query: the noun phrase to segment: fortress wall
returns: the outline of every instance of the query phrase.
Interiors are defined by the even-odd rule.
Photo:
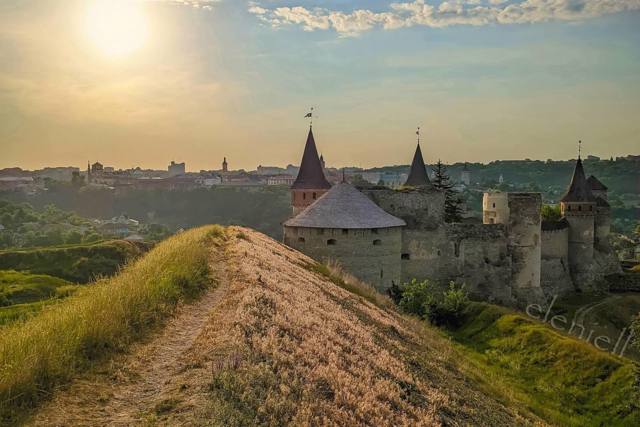
[[[401,279],[400,258],[402,243],[401,239],[402,233],[400,228],[362,229],[357,230],[298,228],[285,227],[284,243],[289,246],[304,253],[317,261],[326,263],[330,260],[337,260],[345,270],[383,292],[394,283],[399,284]],[[327,244],[329,240],[336,241],[331,245]],[[374,245],[374,241],[379,244]]]
[[[572,276],[576,284],[580,285],[585,279],[580,277],[583,272],[591,271],[591,264],[593,263],[594,251],[594,228],[595,226],[593,214],[580,214],[574,213],[570,214],[566,213],[565,217],[570,224],[569,231],[569,263]]]
[[[611,223],[610,208],[606,207],[596,207],[596,214],[594,220],[594,243],[599,249],[604,250],[609,250],[609,243],[608,239],[610,234]]]
[[[541,252],[542,259],[563,259],[565,263],[568,263],[568,243],[569,231],[567,227],[559,230],[546,230],[542,231],[541,246],[542,244],[542,254]]]
[[[422,189],[410,189],[394,190],[383,188],[365,189],[361,191],[366,195],[385,211],[395,216],[403,219],[407,224],[407,228],[416,229],[436,230],[444,221],[444,193],[436,190]]]
[[[575,291],[567,263],[565,258],[543,258],[541,262],[541,286],[546,299],[550,300],[555,296],[564,294]]]
[[[507,253],[507,239],[503,225],[462,224],[447,224],[434,231],[424,230],[404,230],[403,238],[402,283],[415,279],[420,280],[429,279],[445,284],[452,280],[464,284],[473,298],[512,304],[510,287],[511,263]]]
[[[544,301],[544,296],[540,285],[541,265],[541,209],[542,197],[540,193],[508,193],[509,215],[508,225],[509,245],[509,250],[512,257],[512,280],[514,296],[520,303]]]

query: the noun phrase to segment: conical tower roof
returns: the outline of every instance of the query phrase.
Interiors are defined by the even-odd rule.
[[[430,181],[427,174],[424,161],[421,150],[420,145],[418,144],[415,152],[410,171],[408,178],[405,184],[407,186],[430,186]]]
[[[335,185],[315,202],[295,217],[285,222],[284,226],[295,227],[318,228],[351,229],[384,228],[406,226],[405,221],[390,214],[383,210],[370,199],[350,184],[343,182]]]
[[[567,191],[560,200],[562,202],[594,202],[597,200],[592,193],[589,185],[586,179],[581,159],[578,158],[570,185]]]
[[[312,128],[310,127],[299,171],[296,179],[291,188],[294,189],[327,189],[331,188],[331,184],[327,181],[323,171],[322,164],[319,158],[312,130]]]

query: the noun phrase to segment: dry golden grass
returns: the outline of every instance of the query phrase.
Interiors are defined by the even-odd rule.
[[[209,311],[197,304],[197,313],[186,312],[189,322],[170,324],[161,336],[98,375],[85,379],[85,383],[62,392],[34,421],[37,425],[208,425],[231,426],[262,425],[428,426],[435,425],[523,425],[540,423],[526,411],[519,413],[480,391],[477,380],[472,381],[459,370],[459,355],[445,338],[422,322],[398,314],[383,296],[371,294],[371,289],[335,268],[324,269],[305,256],[259,233],[243,228],[228,228],[222,289]],[[182,348],[162,345],[163,340],[176,344],[169,337],[181,328],[190,327],[189,340],[180,340]],[[157,364],[157,360],[175,360],[176,366]],[[168,349],[177,354],[172,358],[161,355]],[[149,372],[161,369],[168,371],[162,375]]]
[[[232,248],[236,265],[232,267],[230,289],[198,341],[193,354],[200,354],[200,363],[210,367],[209,398],[198,410],[196,424],[233,425],[479,425],[508,425],[532,423],[533,417],[519,415],[481,392],[462,375],[456,366],[456,355],[447,340],[421,322],[405,318],[391,309],[386,297],[371,294],[372,289],[341,271],[334,265],[324,271],[308,258],[258,233],[245,229],[235,229],[243,237],[234,241]],[[174,412],[159,416],[155,421],[168,425],[186,423],[187,419],[178,404]],[[343,288],[346,282],[348,288],[357,288],[357,295]]]

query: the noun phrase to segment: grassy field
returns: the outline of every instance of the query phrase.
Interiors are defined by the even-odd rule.
[[[80,287],[62,279],[46,275],[37,275],[9,270],[0,272],[0,326],[19,320],[25,320],[45,307],[73,294]]]
[[[83,288],[61,303],[53,305],[25,322],[5,327],[0,336],[0,422],[13,422],[28,408],[36,404],[56,386],[69,380],[75,374],[84,370],[112,353],[122,351],[171,314],[179,301],[195,297],[212,282],[208,261],[211,249],[224,240],[226,231],[219,226],[209,226],[188,231],[172,237],[158,245],[144,257],[128,266],[117,276],[99,281],[92,286]]]
[[[143,254],[146,250],[146,246],[126,241],[115,240],[91,244],[69,245],[54,247],[9,250],[0,251],[0,270],[15,270],[28,272],[34,274],[44,274],[61,278],[70,281],[80,283],[86,283],[98,278],[115,274],[125,264]]]
[[[571,426],[589,426],[608,425],[635,426],[640,425],[640,390],[637,383],[637,367],[632,361],[611,355],[576,339],[560,334],[547,325],[533,320],[504,308],[475,302],[468,310],[464,324],[452,334],[469,362],[482,376],[490,392],[498,394],[525,405],[536,414],[553,423]]]

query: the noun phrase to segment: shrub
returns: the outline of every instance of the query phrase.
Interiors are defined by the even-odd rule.
[[[414,279],[409,283],[405,284],[399,306],[406,312],[415,314],[436,325],[456,326],[460,321],[463,313],[469,302],[468,297],[463,284],[459,288],[454,282],[450,282],[448,289],[443,292],[439,290],[438,286],[429,281],[418,282]]]

